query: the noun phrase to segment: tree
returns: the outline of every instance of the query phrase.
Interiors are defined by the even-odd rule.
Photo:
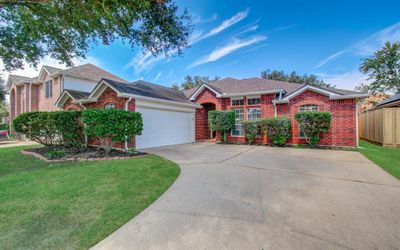
[[[234,126],[235,122],[235,112],[231,110],[227,111],[223,111],[213,110],[208,112],[208,121],[209,129],[212,131],[218,131],[222,132],[222,142],[226,142],[227,138],[226,136],[227,132],[231,130]]]
[[[364,59],[360,67],[360,71],[365,74],[368,74],[368,79],[374,81],[369,84],[361,84],[356,88],[360,90],[365,90],[372,93],[387,92],[400,93],[400,43],[395,41],[392,45],[390,42],[386,42],[383,48],[376,51],[373,56]]]
[[[303,132],[305,136],[306,141],[309,143],[310,147],[316,147],[320,139],[320,133],[327,133],[330,127],[331,123],[331,113],[327,112],[300,112],[295,114],[295,118],[299,125],[299,127]]]
[[[139,45],[154,55],[161,53],[170,54],[172,50],[180,54],[183,48],[188,47],[188,37],[191,28],[189,15],[185,9],[182,14],[178,14],[178,8],[172,0],[166,0],[160,1],[152,0],[119,1],[115,0],[105,1],[41,0],[37,1],[0,1],[0,56],[4,63],[5,69],[9,71],[22,68],[24,61],[36,67],[41,57],[47,55],[69,66],[73,66],[72,59],[78,57],[84,58],[92,44],[100,43],[108,45],[118,38],[130,44],[132,48]]]
[[[4,79],[3,79],[0,74],[0,105],[3,104],[4,100],[5,102],[6,92],[6,88]]]
[[[178,84],[174,84],[170,87],[175,90],[180,90],[180,88]]]
[[[312,74],[310,75],[304,74],[306,75],[300,75],[295,72],[297,71],[293,71],[289,74],[288,74],[281,70],[281,71],[274,70],[272,71],[268,69],[266,70],[261,72],[261,77],[265,79],[273,80],[284,81],[295,83],[302,83],[312,85],[318,87],[335,87],[335,86],[325,82],[323,80],[319,80],[317,76]]]
[[[209,76],[192,76],[188,75],[184,78],[184,82],[180,85],[183,90],[187,90],[192,88],[200,86],[203,84],[207,84],[214,81],[217,81],[221,78],[218,76],[216,76],[213,78],[211,80]]]

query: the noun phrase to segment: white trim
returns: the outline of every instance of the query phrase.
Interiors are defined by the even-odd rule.
[[[213,92],[216,96],[217,97],[222,97],[221,93],[219,93],[207,85],[208,84],[204,84],[198,88],[190,97],[189,100],[194,101],[198,94],[199,94],[206,88]]]
[[[62,108],[62,107],[65,103],[65,102],[68,98],[64,100],[65,93],[66,94],[74,101],[76,101],[73,97],[67,90],[63,90],[63,91],[59,97],[54,104],[56,106],[60,108]],[[62,101],[62,105],[61,103]]]
[[[305,86],[297,90],[291,94],[280,100],[274,100],[271,102],[276,103],[288,103],[290,99],[308,90],[309,90],[328,96],[330,100],[350,99],[359,98],[363,98],[368,96],[368,94],[360,93],[361,94],[341,95],[336,93],[332,91],[330,91],[313,86],[309,85],[305,85]]]
[[[195,112],[195,108],[191,107],[183,107],[171,104],[167,104],[167,105],[162,103],[158,103],[148,100],[142,100],[134,99],[136,100],[135,107],[146,108],[154,109],[171,111],[184,112],[191,113]]]
[[[125,103],[125,111],[128,111],[129,102],[132,101],[132,97],[130,97]],[[125,136],[125,143],[124,141],[125,150],[129,151],[127,150],[129,149],[128,146],[127,136]]]

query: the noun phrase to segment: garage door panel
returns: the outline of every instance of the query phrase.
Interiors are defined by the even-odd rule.
[[[142,108],[138,107],[136,110],[142,114],[143,122],[143,130],[142,135],[136,137],[136,142],[137,148],[144,148],[178,144],[194,142],[194,112],[186,112],[162,110],[149,108]]]

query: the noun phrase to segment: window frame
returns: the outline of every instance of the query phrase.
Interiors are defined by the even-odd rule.
[[[53,96],[53,81],[51,78],[49,81],[48,79],[45,83],[44,89],[45,93],[45,98],[52,98]]]
[[[247,106],[256,106],[261,105],[261,96],[248,96],[250,97],[246,97],[246,102]],[[258,100],[258,102],[256,103],[249,103],[250,100]]]
[[[111,102],[109,102],[105,104],[104,107],[106,109],[115,109],[116,107],[115,103]],[[112,107],[109,106],[112,105]]]
[[[307,104],[299,106],[298,111],[299,112],[319,112],[319,106],[314,104]],[[305,139],[307,138],[303,135],[305,134],[301,135],[300,123],[299,125],[298,123],[298,138],[301,139]],[[314,110],[302,110],[303,107],[315,107],[318,109]]]
[[[234,107],[239,107],[244,106],[245,102],[244,101],[244,97],[238,97],[236,98],[231,98],[231,106]],[[241,101],[241,104],[237,105],[238,104],[234,104],[234,101]]]
[[[235,121],[234,128],[231,129],[231,136],[234,137],[243,137],[244,135],[244,131],[243,124],[245,120],[244,108],[234,108],[236,109],[232,109],[235,113]],[[235,130],[236,126],[241,126],[241,134],[240,134],[237,135],[232,132]],[[242,113],[242,119],[240,120],[239,121],[237,117],[236,119],[236,111],[241,111]]]

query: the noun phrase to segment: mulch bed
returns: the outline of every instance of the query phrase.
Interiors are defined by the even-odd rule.
[[[113,149],[107,154],[105,150],[101,148],[93,147],[89,147],[85,149],[79,149],[67,147],[58,146],[56,147],[41,147],[22,150],[22,154],[31,155],[42,160],[49,162],[75,161],[85,161],[102,160],[125,159],[130,159],[136,157],[142,156],[148,153],[140,152],[130,153],[125,151]],[[53,158],[49,158],[48,153],[52,151],[63,151],[64,155],[59,157]]]

